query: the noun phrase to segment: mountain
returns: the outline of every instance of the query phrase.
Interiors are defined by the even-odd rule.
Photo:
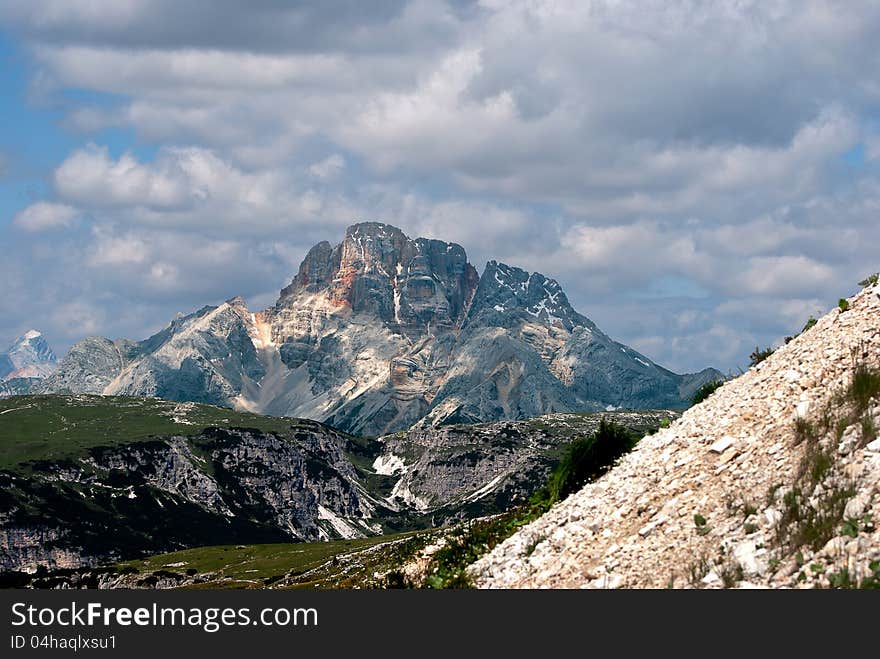
[[[609,472],[550,509],[545,515],[518,531],[468,568],[475,584],[490,588],[665,588],[758,588],[880,588],[880,438],[880,288],[875,283],[851,298],[746,373],[726,383],[702,403],[691,408],[668,427],[644,439]]]
[[[23,396],[0,403],[0,571],[32,571],[38,568],[71,568],[193,547],[247,543],[276,543],[359,538],[430,527],[497,512],[527,498],[544,480],[572,438],[592,433],[599,424],[600,415],[558,415],[525,421],[413,430],[377,439],[359,438],[310,420],[262,416],[206,405],[145,398],[55,394]],[[636,432],[643,433],[678,415],[669,411],[603,413]]]
[[[274,306],[253,314],[239,297],[176,319],[159,334],[139,342],[92,337],[74,346],[55,372],[37,390],[150,396],[223,405],[270,415],[312,418],[356,434],[379,435],[414,426],[527,418],[547,413],[625,408],[684,408],[699,385],[722,376],[712,368],[690,375],[673,374],[634,350],[616,342],[572,308],[557,281],[491,260],[480,276],[460,245],[439,240],[407,237],[400,229],[374,221],[350,226],[340,244],[320,243],[312,248]]]
[[[0,354],[0,380],[10,380],[18,378],[43,378],[51,374],[57,366],[57,358],[40,332],[35,330],[31,330],[15,340],[11,346],[4,352]]]

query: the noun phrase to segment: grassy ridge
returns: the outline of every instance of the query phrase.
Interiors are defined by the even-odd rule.
[[[0,399],[0,469],[11,469],[28,461],[69,459],[84,455],[88,449],[98,446],[112,446],[145,440],[152,436],[195,435],[210,426],[255,428],[268,432],[282,432],[297,426],[318,423],[288,418],[270,417],[197,403],[181,403],[158,399],[134,397],[107,397],[92,395],[29,395]]]
[[[385,543],[408,537],[411,533],[324,542],[212,546],[189,549],[120,563],[115,566],[121,572],[135,572],[148,576],[155,573],[174,573],[191,576],[199,575],[205,587],[218,588],[260,588],[285,578],[292,580],[291,587],[311,585],[309,581],[300,584],[296,578],[329,563],[338,563],[339,559]],[[198,587],[198,583],[189,587]]]

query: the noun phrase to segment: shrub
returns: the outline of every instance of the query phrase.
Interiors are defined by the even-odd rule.
[[[878,282],[878,278],[880,278],[880,273],[875,272],[867,277],[863,280],[858,283],[858,285],[864,287],[871,286],[875,286]]]
[[[472,586],[466,568],[526,524],[539,516],[544,510],[525,507],[512,509],[495,517],[473,520],[448,536],[444,545],[433,554],[428,565],[424,587],[433,589],[468,588]],[[390,585],[394,587],[409,587],[395,579]]]
[[[571,444],[560,462],[551,474],[545,486],[533,494],[528,505],[512,509],[494,517],[475,520],[450,535],[444,546],[434,553],[429,563],[425,588],[466,588],[472,586],[465,568],[520,528],[539,517],[555,503],[577,490],[609,469],[616,460],[634,447],[639,439],[622,426],[602,419],[596,432],[589,437],[577,439]],[[538,541],[529,549],[533,551]]]
[[[844,312],[848,310],[849,310],[849,304],[848,300],[844,298],[840,298],[838,302],[838,306],[841,311]]]
[[[710,396],[715,391],[724,384],[724,380],[713,380],[715,381],[706,382],[696,391],[691,400],[692,405],[696,405],[698,404]]]
[[[755,366],[765,360],[773,354],[774,348],[768,347],[762,350],[760,347],[756,347],[754,351],[750,355],[750,365]]]
[[[706,518],[698,513],[693,516],[694,523],[696,528],[697,534],[702,536],[708,534],[712,529],[708,526]]]
[[[786,344],[793,340],[816,325],[818,321],[815,317],[811,315],[806,322],[804,326],[801,331],[796,334],[792,336],[785,336],[785,342]]]
[[[583,485],[601,475],[613,465],[614,461],[632,449],[638,441],[626,428],[602,418],[598,429],[592,436],[576,440],[569,446],[561,461],[551,475],[545,488],[545,495],[551,504],[580,489]]]

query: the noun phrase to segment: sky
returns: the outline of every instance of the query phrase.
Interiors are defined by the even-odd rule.
[[[479,271],[492,258],[558,279],[574,306],[612,336],[676,371],[744,369],[754,347],[775,344],[858,289],[857,282],[880,266],[880,4],[867,0],[668,0],[518,1],[412,0],[289,2],[270,0],[0,0],[0,345],[36,327],[59,353],[88,334],[142,339],[164,327],[174,315],[242,294],[253,310],[272,305],[310,246],[323,239],[338,244],[347,225],[366,220],[384,220],[409,234],[460,242]]]

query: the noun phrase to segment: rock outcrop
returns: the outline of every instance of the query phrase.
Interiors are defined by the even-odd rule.
[[[312,248],[274,306],[252,314],[239,297],[178,319],[157,335],[139,343],[92,338],[74,346],[55,375],[36,390],[155,396],[232,406],[266,414],[316,419],[357,434],[378,435],[420,425],[519,419],[556,412],[686,407],[693,392],[704,382],[722,377],[713,368],[694,375],[675,375],[629,347],[615,342],[572,308],[557,281],[491,260],[480,277],[461,246],[439,240],[411,239],[394,227],[374,221],[350,226],[341,244],[320,243]]]
[[[476,584],[490,588],[745,587],[880,586],[880,439],[880,288],[874,285],[851,298],[847,310],[836,309],[739,378],[729,382],[666,429],[646,438],[610,472],[552,508],[547,514],[520,530],[468,569]]]
[[[323,426],[300,423],[285,434],[264,433],[256,430],[209,428],[195,436],[161,438],[114,447],[95,447],[81,460],[33,462],[28,474],[0,470],[0,485],[5,493],[0,506],[0,569],[33,571],[37,567],[66,568],[200,545],[245,542],[285,542],[371,535],[383,532],[375,517],[377,505],[364,490],[352,465],[344,453],[345,437]]]

